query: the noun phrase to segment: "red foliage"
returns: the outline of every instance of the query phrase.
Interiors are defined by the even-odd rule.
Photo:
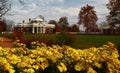
[[[59,25],[57,24],[55,24],[55,28],[56,32],[61,32],[61,29]]]
[[[42,43],[43,43],[47,45],[47,46],[51,46],[57,44],[57,43],[51,40],[46,39],[39,37],[29,37],[31,38],[26,38],[23,43],[26,44],[26,47],[29,48],[31,47],[31,42],[39,41],[37,42]],[[33,38],[34,38],[34,39],[33,40]]]
[[[6,31],[7,30],[7,26],[5,22],[1,21],[0,22],[0,33]]]
[[[14,29],[13,32],[13,36],[14,40],[19,39],[21,43],[22,42],[24,41],[24,36],[23,32],[19,31],[16,29]]]

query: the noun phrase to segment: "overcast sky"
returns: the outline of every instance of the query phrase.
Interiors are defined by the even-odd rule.
[[[109,11],[108,10],[105,5],[108,3],[108,0],[24,0],[25,2],[25,4],[23,5],[18,2],[18,0],[10,0],[12,4],[12,8],[10,12],[9,13],[13,16],[6,16],[8,20],[9,19],[12,20],[16,22],[22,22],[22,20],[28,20],[30,18],[34,18],[38,16],[39,15],[40,15],[44,16],[46,21],[53,20],[54,20],[58,21],[60,17],[64,16],[68,17],[68,20],[70,24],[77,23],[78,19],[78,14],[80,10],[81,7],[86,5],[87,4],[91,5],[95,7],[95,12],[96,10],[99,19],[98,22],[100,22],[105,21],[105,17],[107,16]]]

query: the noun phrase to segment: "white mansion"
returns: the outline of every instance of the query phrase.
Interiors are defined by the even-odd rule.
[[[21,31],[27,33],[53,33],[53,29],[55,29],[55,25],[53,24],[47,24],[43,19],[39,18],[35,18],[33,19],[29,19],[29,22],[26,23],[24,20],[23,23],[20,23],[16,24],[15,29],[19,31]]]

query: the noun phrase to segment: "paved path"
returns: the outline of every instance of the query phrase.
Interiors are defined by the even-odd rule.
[[[4,37],[0,37],[0,46],[4,47],[5,48],[12,48],[13,42],[12,40]]]

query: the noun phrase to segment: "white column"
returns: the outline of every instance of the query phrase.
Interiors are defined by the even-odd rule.
[[[40,28],[40,32],[43,33],[42,28],[41,26]]]
[[[43,33],[45,33],[45,27],[43,27]]]
[[[32,27],[32,33],[34,33],[34,27]]]
[[[43,27],[41,27],[41,31],[43,34]]]

